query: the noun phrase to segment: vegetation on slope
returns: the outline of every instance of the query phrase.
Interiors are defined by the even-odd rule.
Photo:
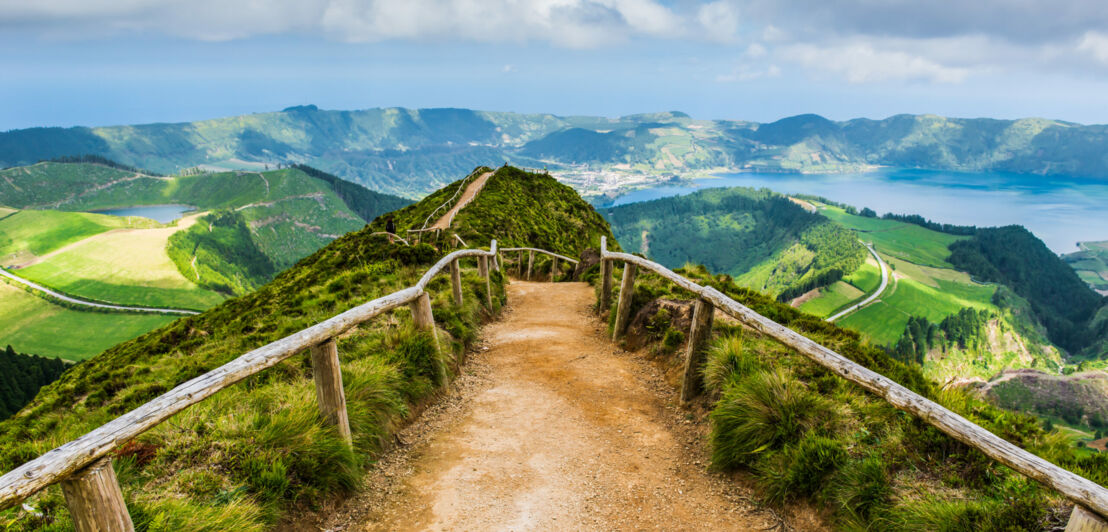
[[[760,333],[716,319],[703,376],[712,427],[713,466],[723,470],[742,470],[758,481],[763,499],[773,506],[802,497],[826,508],[837,526],[847,529],[884,530],[1037,530],[1059,525],[1064,504],[1058,495],[904,413]],[[924,377],[919,367],[898,362],[881,349],[862,341],[860,336],[734,284],[728,275],[711,275],[705,267],[688,266],[678,272],[699,283],[712,286],[762,314],[934,400],[1012,442],[1099,483],[1108,483],[1108,456],[1080,454],[1058,432],[1048,432],[1030,415],[1005,412],[961,390],[943,390]],[[680,374],[683,331],[674,330],[668,315],[660,313],[648,318],[654,341],[647,350],[676,382]],[[688,300],[692,296],[652,273],[639,275],[632,304],[632,316],[657,298]]]
[[[1099,357],[1108,353],[1097,350],[1098,342],[1108,336],[1108,325],[1093,326],[1092,320],[1105,304],[1105,300],[1089,288],[1070,267],[1027,230],[1019,226],[979,229],[971,239],[952,243],[950,263],[982,280],[1003,283],[1019,295],[1027,299],[1038,320],[1044,325],[1051,341],[1074,354],[1093,349],[1087,354]]]
[[[1063,259],[1076,271],[1079,277],[1103,295],[1108,295],[1108,241],[1101,242],[1079,242],[1080,251],[1064,255]]]
[[[139,217],[119,217],[88,213],[28,210],[16,210],[0,218],[0,265],[7,267],[20,265],[58,249],[84,239],[113,229],[128,228],[151,228],[159,226],[155,221]]]
[[[0,420],[8,418],[34,398],[40,388],[56,380],[69,366],[61,360],[17,353],[9,344],[4,350],[0,350]]]
[[[471,245],[487,245],[489,237],[497,239],[499,247],[537,247],[534,242],[546,242],[544,249],[576,257],[581,250],[598,244],[600,236],[613,237],[608,225],[572,188],[558,182],[549,175],[528,172],[506,165],[496,170],[477,197],[455,217],[452,225],[441,238],[442,244],[453,246],[452,234],[457,234]],[[434,211],[452,198],[460,185],[455,183],[438,191],[418,203],[391,214],[400,234],[404,235],[407,229],[420,229],[431,214],[430,225],[449,208]],[[370,225],[376,231],[384,231],[386,217],[380,217]],[[481,167],[474,171],[474,175],[489,171],[488,167]],[[530,218],[521,213],[539,213]],[[585,208],[589,215],[581,215]]]
[[[440,276],[430,284],[436,322],[447,334],[439,339],[445,349],[436,353],[432,337],[412,330],[407,308],[382,316],[338,340],[345,391],[355,443],[353,452],[320,420],[307,354],[297,356],[180,414],[120,449],[115,460],[127,502],[140,530],[263,530],[296,505],[312,506],[356,486],[363,471],[413,409],[448,381],[465,346],[474,340],[478,323],[495,314],[503,303],[502,275],[493,272],[493,308],[485,308],[485,283],[468,264],[463,274],[464,305],[454,306],[446,276]],[[295,265],[255,292],[117,346],[67,372],[14,418],[0,424],[0,469],[7,470],[89,430],[183,382],[253,349],[379,296],[410,286],[441,254],[428,245],[406,246],[371,236],[372,227],[342,237]],[[499,228],[512,218],[521,234],[540,235],[530,244],[554,249],[560,240],[545,241],[541,235],[571,233],[581,227],[604,227],[604,221],[579,197],[565,212],[567,225],[560,228],[541,211],[494,210],[490,226]],[[12,510],[0,519],[14,518],[11,529],[67,530],[70,526],[59,489],[54,487],[30,502],[44,517]],[[544,188],[559,186],[551,177],[529,177],[527,193],[548,196]],[[433,202],[425,199],[412,210],[434,209]],[[528,224],[543,224],[544,230],[529,228]],[[474,239],[487,242],[496,234]]]
[[[740,284],[789,299],[816,288],[831,284],[861,267],[867,253],[851,232],[821,216],[809,212],[780,195],[769,191],[735,188],[701,190],[693,194],[626,205],[609,209],[607,216],[622,244],[672,268],[694,261],[705,263],[709,268],[736,276]]]
[[[257,246],[251,236],[250,230],[240,213],[229,210],[221,210],[205,216],[187,230],[176,233],[170,237],[167,252],[180,272],[201,287],[228,295],[244,295],[269,281],[277,272],[275,265]]]

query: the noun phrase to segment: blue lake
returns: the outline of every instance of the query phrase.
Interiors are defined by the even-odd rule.
[[[138,216],[152,219],[160,223],[168,223],[181,217],[184,213],[195,210],[193,206],[169,204],[170,205],[161,205],[139,206],[91,211],[100,214],[119,216]]]
[[[883,169],[874,172],[841,174],[781,174],[747,173],[722,174],[717,177],[695,180],[692,185],[664,186],[630,192],[615,199],[614,206],[691,193],[704,188],[740,186],[769,189],[786,194],[811,194],[858,207],[869,207],[880,213],[918,214],[941,223],[982,226],[1023,225],[1037,235],[1054,251],[1060,253],[1075,251],[1078,241],[1108,240],[1108,182],[1088,179],[1033,176],[998,173],[967,173],[898,169]]]

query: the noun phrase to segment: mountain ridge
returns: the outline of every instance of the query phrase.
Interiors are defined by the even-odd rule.
[[[169,174],[193,167],[255,170],[273,164],[306,164],[374,189],[411,198],[429,193],[476,166],[493,160],[534,167],[547,166],[568,172],[663,174],[733,170],[776,172],[845,172],[888,166],[965,171],[995,171],[1108,179],[1108,161],[1101,155],[1108,144],[1108,125],[1089,125],[1041,118],[999,119],[900,114],[881,119],[857,118],[838,122],[810,113],[768,122],[694,119],[680,112],[647,113],[618,117],[566,116],[443,108],[430,109],[376,108],[348,111],[305,105],[278,111],[186,122],[90,127],[20,129],[0,133],[0,166],[26,164],[57,157],[90,154]],[[601,194],[584,183],[578,187],[585,194]]]

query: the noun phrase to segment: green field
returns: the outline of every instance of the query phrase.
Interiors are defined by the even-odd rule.
[[[866,294],[850,284],[843,281],[838,281],[829,286],[819,290],[821,295],[803,303],[798,308],[803,311],[821,317],[829,316],[839,309],[862,297]]]
[[[1095,289],[1103,291],[1108,290],[1108,241],[1101,242],[1079,242],[1080,251],[1064,255],[1063,259],[1076,271],[1080,278]]]
[[[861,240],[874,244],[881,253],[906,260],[920,265],[944,268],[952,267],[946,260],[950,255],[949,245],[958,240],[966,238],[934,231],[912,224],[897,221],[863,217],[846,213],[842,208],[821,204],[819,212],[830,219],[856,231]]]
[[[203,310],[224,301],[224,297],[214,292],[202,289],[184,277],[168,256],[166,250],[169,236],[189,226],[198,215],[194,215],[178,221],[177,225],[162,228],[129,230],[101,234],[81,241],[37,264],[18,270],[18,275],[74,296],[118,304]]]
[[[990,299],[997,288],[993,285],[982,285],[971,282],[964,273],[948,270],[948,275],[942,275],[943,270],[919,267],[890,257],[882,257],[896,267],[896,281],[890,281],[890,285],[877,301],[837,321],[838,324],[859,331],[876,343],[886,345],[895,343],[904,332],[909,316],[920,316],[936,323],[966,307],[996,310]],[[966,276],[965,280],[960,280],[958,276]]]
[[[154,220],[138,217],[119,217],[88,213],[30,210],[14,211],[0,219],[0,265],[7,267],[21,264],[83,239],[112,229],[125,228],[147,228],[159,226]]]
[[[129,340],[173,321],[178,317],[149,314],[100,313],[73,310],[56,305],[13,286],[0,282],[0,346],[12,345],[17,351],[72,360],[81,360],[89,358],[118,343]]]
[[[880,286],[881,275],[876,262],[872,258],[868,258],[866,262],[856,271],[827,287],[821,289],[818,296],[801,304],[799,309],[820,317],[826,317],[856,301],[875,290]]]

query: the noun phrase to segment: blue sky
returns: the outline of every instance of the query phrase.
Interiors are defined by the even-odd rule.
[[[916,113],[1007,118],[1041,116],[1090,123],[1108,123],[1108,12],[1097,2],[996,1],[957,2],[760,0],[711,2],[636,0],[285,0],[236,2],[231,0],[0,0],[0,130],[36,126],[102,125],[190,120],[273,110],[308,102],[330,109],[451,106],[490,110],[614,116],[639,112],[682,110],[696,117],[768,121],[811,111],[835,119]]]

